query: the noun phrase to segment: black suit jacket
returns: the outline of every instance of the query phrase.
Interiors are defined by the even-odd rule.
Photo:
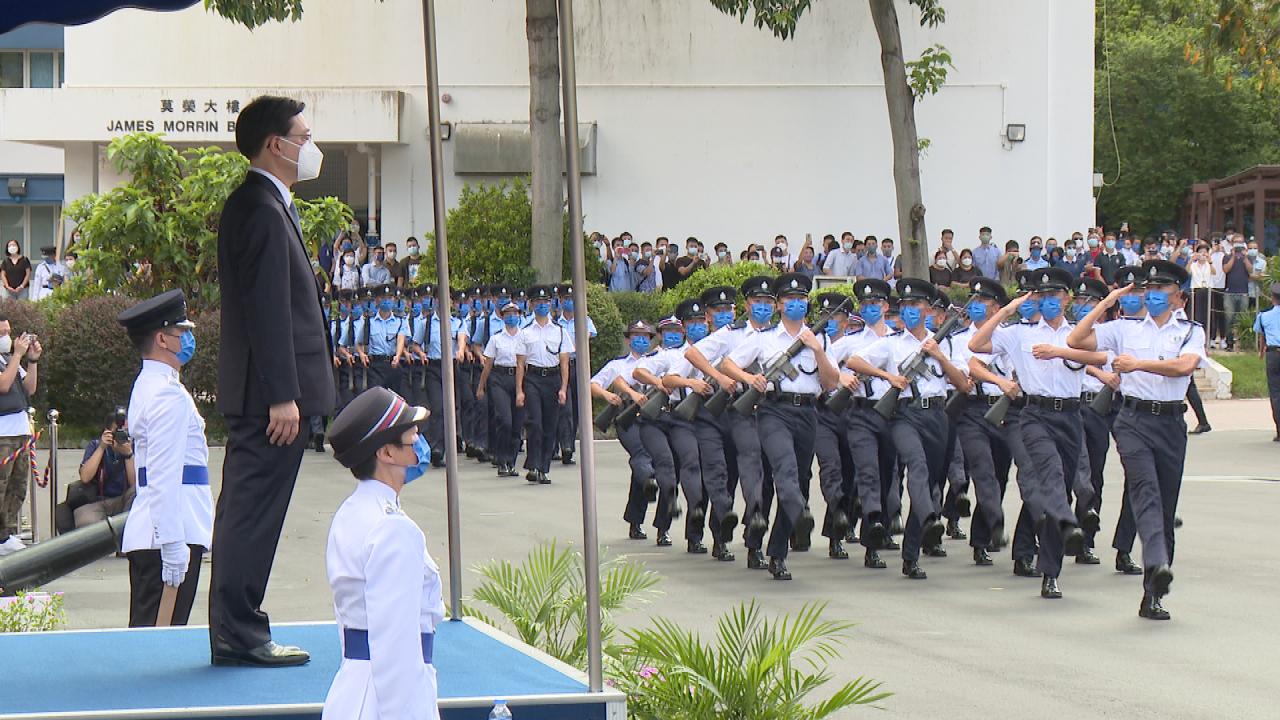
[[[269,405],[292,400],[297,402],[301,416],[328,415],[335,407],[335,391],[331,368],[332,348],[324,323],[318,285],[297,223],[271,180],[251,170],[242,185],[230,194],[220,217],[218,244],[218,267],[221,292],[221,327],[216,408],[225,415],[268,415]]]

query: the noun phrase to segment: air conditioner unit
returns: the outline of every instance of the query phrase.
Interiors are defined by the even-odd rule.
[[[27,196],[27,178],[10,177],[7,182],[7,190],[9,195],[14,198],[22,198]]]

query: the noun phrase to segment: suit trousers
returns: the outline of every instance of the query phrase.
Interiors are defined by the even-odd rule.
[[[515,376],[495,367],[490,374],[486,395],[492,408],[491,416],[493,427],[491,451],[500,466],[515,466],[517,454],[516,436],[522,425],[522,416],[523,410],[515,406]]]
[[[925,409],[907,405],[901,407],[889,423],[889,428],[893,441],[905,470],[905,478],[911,505],[909,518],[905,524],[901,552],[904,560],[915,561],[919,556],[924,525],[932,518],[936,518],[939,508],[932,490],[940,486],[947,467],[946,445],[947,419],[941,403]]]
[[[1174,562],[1174,522],[1185,460],[1187,437],[1185,419],[1179,414],[1156,416],[1139,412],[1131,408],[1122,408],[1115,422],[1117,445],[1128,485],[1128,493],[1138,533],[1142,540],[1144,569],[1150,570]],[[1151,572],[1144,577],[1144,590],[1151,592]]]
[[[848,444],[848,426],[845,414],[819,408],[817,412],[817,430],[815,448],[818,464],[820,489],[827,507],[821,535],[833,540],[843,540],[842,536],[836,537],[830,521],[836,511],[843,511],[848,519],[852,520],[851,510],[857,495],[853,489],[853,465]]]
[[[1083,423],[1083,453],[1085,476],[1078,482],[1076,512],[1078,518],[1082,518],[1089,509],[1100,513],[1102,506],[1105,462],[1110,448],[1112,427],[1116,416],[1115,411],[1103,417],[1086,406],[1081,412]],[[1086,531],[1086,546],[1091,548],[1095,546],[1095,532]]]
[[[271,445],[266,434],[268,416],[227,416],[228,435],[221,488],[217,501],[211,551],[216,559],[211,572],[209,619],[211,642],[219,637],[235,649],[253,649],[271,640],[269,618],[261,608],[284,521],[307,440],[305,433],[300,432],[293,442],[284,446]]]
[[[783,559],[787,556],[793,531],[808,508],[800,489],[802,476],[810,476],[813,463],[817,421],[817,412],[813,406],[801,407],[782,403],[764,402],[757,409],[757,429],[761,448],[773,472],[774,488],[777,494],[778,509],[768,543],[767,553],[771,558]]]
[[[728,458],[732,455],[734,446],[732,436],[721,421],[704,408],[698,410],[693,422],[693,430],[698,442],[701,473],[706,499],[710,506],[712,540],[727,544],[731,539],[720,532],[720,521],[733,510],[734,500],[729,484],[729,471]]]
[[[160,600],[163,590],[161,555],[159,550],[136,550],[128,553],[130,592],[129,627],[154,627],[157,623]],[[170,624],[174,626],[187,626],[194,602],[200,575],[204,547],[189,544],[190,558],[187,572],[179,588]]]
[[[558,401],[560,378],[558,372],[548,375],[541,375],[534,371],[534,366],[527,366],[524,382],[525,401],[524,405],[527,434],[528,451],[525,467],[529,469],[548,473],[556,442],[559,415],[562,409]]]
[[[384,356],[371,357],[368,369],[368,387],[379,386],[400,394],[401,390],[401,367],[392,367],[390,359]]]
[[[628,497],[623,516],[624,521],[632,525],[643,524],[647,511],[649,500],[644,490],[644,485],[647,480],[654,477],[654,467],[651,459],[641,440],[638,424],[634,423],[625,428],[617,428],[617,438],[628,454],[631,473]]]
[[[720,419],[723,425],[727,426],[732,437],[737,467],[738,479],[745,505],[743,517],[744,523],[754,515],[760,515],[767,523],[772,505],[773,493],[772,478],[765,466],[758,428],[757,413],[743,414],[730,408],[725,410]],[[744,544],[749,549],[760,550],[764,539],[762,535],[757,537],[746,536]]]
[[[426,422],[426,439],[431,448],[432,456],[442,456],[445,450],[444,445],[445,434],[444,430],[445,412],[443,401],[443,388],[441,360],[428,360],[424,373],[426,406],[431,413]]]
[[[1002,433],[983,417],[990,407],[985,401],[979,402],[971,398],[956,424],[958,443],[961,447],[977,501],[970,530],[972,546],[985,548],[994,540],[993,533],[1004,525],[1004,518],[1002,504],[1008,477],[1010,454]],[[1003,461],[1003,473],[998,473],[997,456]]]
[[[969,487],[969,478],[966,469],[963,445],[958,442],[958,422],[951,422],[948,417],[948,427],[946,457],[948,464],[944,475],[945,495],[941,493],[942,487],[938,488],[940,497],[936,498],[941,507],[942,516],[952,521],[960,519],[958,504],[959,498],[967,494]]]
[[[862,542],[865,546],[869,539],[866,535],[866,524],[879,522],[887,527],[889,514],[884,512],[886,502],[884,496],[890,486],[896,459],[896,451],[890,434],[888,421],[871,407],[854,405],[846,414],[847,430],[846,435],[854,471],[854,480],[863,522]]]
[[[1062,524],[1077,525],[1078,521],[1068,499],[1069,489],[1074,480],[1080,456],[1083,432],[1079,410],[1069,411],[1056,411],[1029,405],[1021,411],[1019,427],[1027,454],[1035,469],[1036,484],[1031,504],[1032,522],[1039,524],[1040,550],[1036,567],[1047,576],[1056,577],[1060,574],[1064,555]]]
[[[566,395],[567,399],[559,414],[556,449],[553,455],[559,455],[566,452],[573,454],[575,447],[575,441],[578,431],[578,413],[577,409],[578,397],[578,387],[576,375],[576,359],[571,358],[569,362],[569,381]]]

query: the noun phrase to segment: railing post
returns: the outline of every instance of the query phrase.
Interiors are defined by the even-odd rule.
[[[57,532],[56,513],[58,490],[58,421],[60,414],[55,408],[48,411],[50,451],[49,460],[49,481],[48,485],[49,495],[49,534],[52,538]]]

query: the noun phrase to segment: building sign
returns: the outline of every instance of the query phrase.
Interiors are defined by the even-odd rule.
[[[242,101],[238,99],[213,99],[199,100],[192,98],[174,99],[166,97],[159,100],[158,117],[144,119],[132,118],[116,118],[108,120],[106,130],[109,134],[124,134],[142,132],[182,135],[188,133],[211,134],[225,133],[234,135],[235,129],[235,118],[240,112]]]

